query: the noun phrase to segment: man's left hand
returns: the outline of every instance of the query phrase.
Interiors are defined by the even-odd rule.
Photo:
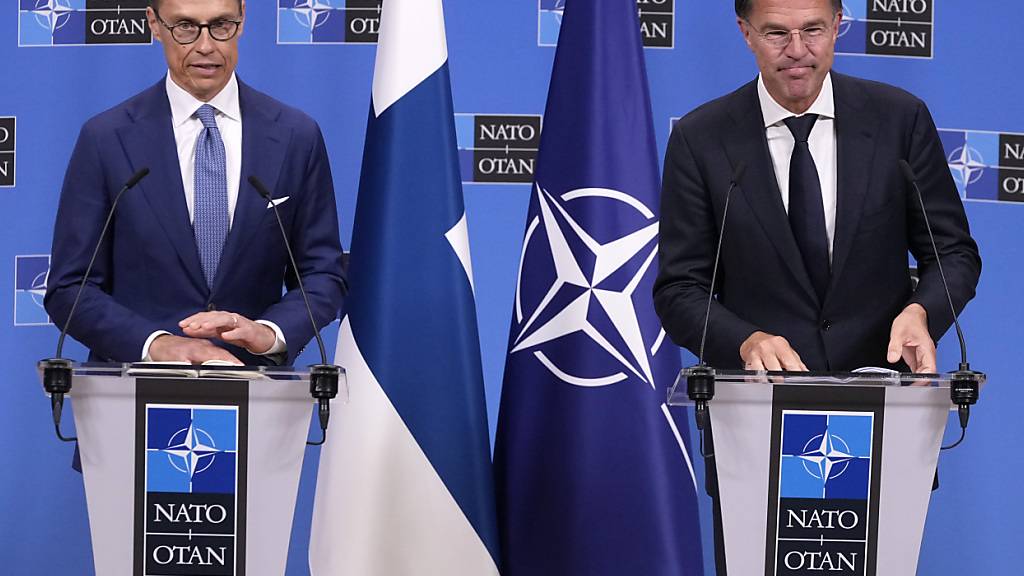
[[[197,313],[178,322],[185,335],[196,338],[218,338],[226,342],[243,348],[255,354],[261,354],[271,349],[277,339],[275,332],[268,326],[251,320],[239,314],[226,311],[210,311]]]
[[[906,307],[894,320],[891,328],[890,341],[888,346],[887,359],[888,363],[894,363],[902,358],[913,373],[935,373],[937,364],[935,342],[931,339],[927,324],[927,312],[920,304],[914,303]]]

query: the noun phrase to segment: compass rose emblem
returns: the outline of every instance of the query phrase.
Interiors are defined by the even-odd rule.
[[[987,166],[981,153],[974,148],[968,145],[963,145],[953,150],[948,157],[948,165],[953,174],[954,180],[959,184],[962,189],[978,181],[982,177]]]
[[[653,388],[654,382],[651,360],[665,338],[659,323],[653,322],[655,330],[647,329],[638,316],[642,298],[650,298],[649,283],[641,282],[654,263],[657,252],[658,221],[653,211],[633,197],[620,191],[601,188],[575,189],[556,197],[537,183],[535,190],[540,209],[538,214],[529,222],[523,248],[522,261],[530,257],[550,258],[547,268],[553,272],[548,282],[537,282],[536,276],[526,279],[521,274],[516,296],[514,338],[510,354],[532,352],[538,361],[558,379],[568,384],[587,387],[607,386],[633,378]],[[601,202],[603,209],[621,210],[619,221],[640,222],[636,226],[612,237],[599,239],[595,230],[588,230],[573,213],[578,202],[578,212],[585,213],[588,202]],[[573,346],[586,346],[588,360],[603,358],[606,374],[581,374],[558,355],[549,353],[548,347],[572,337]],[[530,281],[531,288],[542,287],[534,305],[528,309],[524,301],[524,280]],[[538,267],[531,266],[531,274],[538,274]]]
[[[216,444],[211,435],[202,429],[190,424],[188,428],[181,429],[170,438],[167,447],[162,450],[167,456],[170,463],[173,467],[191,478],[203,472],[213,464],[217,454],[223,451],[217,449]]]
[[[72,9],[69,0],[36,0],[35,6],[32,11],[40,25],[49,30],[51,34],[55,31],[61,28],[68,22]]]
[[[293,9],[291,10],[294,14],[296,19],[302,26],[307,28],[311,31],[325,24],[331,15],[332,7],[329,0],[295,0]]]

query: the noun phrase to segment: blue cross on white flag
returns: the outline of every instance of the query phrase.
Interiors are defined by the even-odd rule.
[[[336,362],[347,370],[349,400],[335,400],[335,422],[321,456],[310,545],[310,565],[313,576],[383,576],[410,575],[483,576],[496,574],[497,546],[490,453],[466,220],[460,178],[441,0],[387,0],[382,11],[372,95],[350,257],[351,289],[339,334]]]
[[[674,576],[704,574],[685,412],[671,412],[665,404],[667,389],[680,368],[679,351],[666,338],[653,308],[652,288],[657,266],[660,183],[636,0],[568,0],[565,7],[549,92],[516,292],[500,410],[495,458],[503,575],[512,576],[547,574],[601,576]]]

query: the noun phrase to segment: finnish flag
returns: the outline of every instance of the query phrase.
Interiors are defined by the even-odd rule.
[[[309,558],[312,576],[480,575],[497,574],[497,545],[489,442],[465,212],[460,177],[441,0],[388,0],[383,8],[350,258],[351,288],[339,334],[336,361],[348,371],[349,399],[334,401],[335,419],[321,456],[313,516]]]

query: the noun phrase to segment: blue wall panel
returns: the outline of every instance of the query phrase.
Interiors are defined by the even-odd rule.
[[[42,0],[8,0],[0,10],[0,117],[16,117],[15,187],[0,187],[6,222],[0,229],[0,294],[8,294],[8,306],[0,306],[0,347],[9,352],[0,402],[0,572],[12,574],[91,574],[91,553],[81,477],[70,469],[71,448],[53,439],[48,403],[39,388],[34,361],[52,354],[57,331],[46,323],[29,273],[46,262],[22,258],[22,277],[15,272],[19,256],[48,255],[56,205],[65,167],[79,128],[86,119],[159,80],[166,69],[159,45],[18,46],[50,39],[39,14],[26,11],[49,4]],[[1022,254],[1016,235],[1024,217],[1024,200],[1008,195],[1003,202],[966,201],[966,209],[985,263],[978,295],[962,316],[975,367],[988,372],[991,381],[974,413],[967,443],[940,459],[942,488],[933,496],[919,574],[1016,574],[1024,560],[1024,534],[1017,519],[1024,513],[1024,500],[1014,487],[1024,470],[1016,429],[1024,394],[1015,377],[1024,311],[1015,294]],[[909,26],[902,31],[924,30],[931,58],[838,54],[835,65],[838,71],[900,85],[926,100],[940,129],[1024,134],[1024,82],[1016,61],[1024,51],[1024,36],[1016,33],[1012,19],[1020,11],[1017,0],[962,2],[913,0],[904,4],[932,9],[934,25]],[[238,72],[243,81],[307,112],[321,123],[331,158],[344,243],[350,237],[375,50],[365,33],[353,43],[278,44],[303,28],[290,8],[297,0],[250,0]],[[445,4],[455,109],[459,114],[543,115],[554,48],[538,46],[539,11],[558,10],[563,0],[448,0]],[[645,0],[642,10],[670,10],[671,15],[644,16],[645,23],[671,22],[670,47],[646,50],[658,145],[663,151],[673,119],[755,77],[756,67],[736,28],[731,1]],[[530,185],[474,183],[465,186],[490,420],[493,431]],[[306,574],[305,551],[317,457],[308,453],[287,574]],[[869,28],[894,29],[892,24],[864,21],[874,0],[848,0],[845,8],[854,21],[841,45],[863,51],[870,45]],[[71,12],[54,38],[86,37],[85,15]],[[337,9],[311,37],[337,40],[345,12]],[[958,357],[955,340],[946,336],[940,347],[940,370],[954,370]],[[93,3],[82,0],[58,0],[57,6],[77,8]],[[84,359],[85,351],[76,344],[67,348],[73,358]],[[140,6],[141,0],[121,0],[124,9]],[[315,362],[309,348],[297,364]],[[333,349],[336,327],[328,330],[328,345]],[[704,541],[709,544],[705,498]],[[320,1],[341,8],[346,0]]]

